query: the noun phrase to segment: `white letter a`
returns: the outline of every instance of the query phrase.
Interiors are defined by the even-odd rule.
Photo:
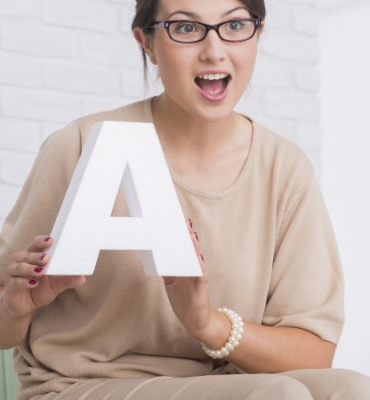
[[[201,276],[202,272],[190,237],[182,211],[157,135],[152,124],[124,122],[103,122],[95,125],[89,135],[55,223],[51,235],[55,241],[49,252],[50,260],[47,267],[47,275],[88,275],[93,273],[100,250],[138,250],[147,275],[174,276]],[[120,184],[123,183],[130,217],[111,217]]]

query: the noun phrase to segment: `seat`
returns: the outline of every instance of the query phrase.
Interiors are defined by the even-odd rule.
[[[10,350],[0,351],[0,400],[14,400],[17,391],[18,385],[18,380],[17,376],[12,367],[13,363],[12,356],[12,349],[8,349]]]

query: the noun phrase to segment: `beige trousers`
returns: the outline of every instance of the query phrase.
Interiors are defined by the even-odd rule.
[[[312,369],[292,371],[276,374],[244,374],[212,375],[182,378],[164,377],[158,377],[147,379],[93,379],[73,385],[61,393],[52,393],[32,397],[30,400],[199,400],[329,400],[370,400],[370,378],[362,374],[353,371],[341,369]]]

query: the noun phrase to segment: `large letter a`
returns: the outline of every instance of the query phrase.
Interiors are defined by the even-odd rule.
[[[51,235],[55,242],[49,250],[50,259],[46,273],[52,275],[88,275],[93,273],[100,250],[138,250],[147,275],[176,276],[201,276],[202,272],[190,237],[182,211],[158,138],[152,124],[121,122],[104,122],[95,125],[89,135],[55,223]],[[111,217],[112,211],[121,182],[123,183],[130,217]]]

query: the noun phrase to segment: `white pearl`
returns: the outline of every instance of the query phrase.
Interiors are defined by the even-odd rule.
[[[229,342],[227,344],[226,342],[225,348],[230,352],[234,350],[234,346]]]
[[[228,356],[240,343],[244,330],[244,323],[242,318],[235,311],[231,310],[226,307],[216,309],[219,311],[224,313],[228,318],[232,324],[232,330],[228,341],[225,346],[218,350],[211,350],[201,342],[202,348],[211,358],[216,359],[221,359]]]
[[[224,357],[228,356],[229,355],[229,351],[224,347],[223,346],[220,350],[220,351]]]

